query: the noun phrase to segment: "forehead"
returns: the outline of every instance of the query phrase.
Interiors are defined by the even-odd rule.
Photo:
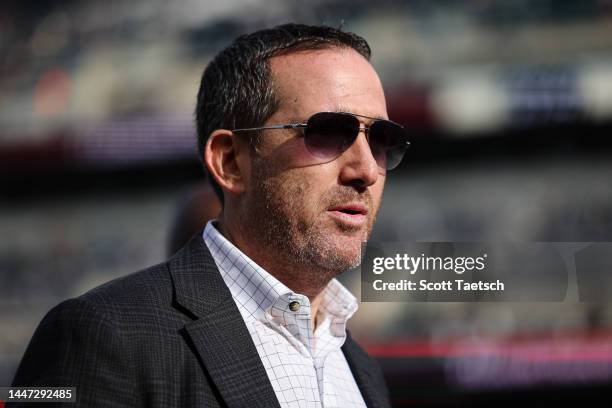
[[[269,61],[273,84],[280,101],[279,111],[274,116],[294,117],[302,119],[318,111],[345,111],[373,117],[387,117],[385,97],[380,80],[370,63],[356,51],[346,48],[333,48],[331,49],[303,51],[275,57]]]

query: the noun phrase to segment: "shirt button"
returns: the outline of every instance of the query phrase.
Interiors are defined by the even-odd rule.
[[[294,312],[295,312],[299,311],[300,307],[300,303],[296,301],[293,301],[289,303],[289,309]]]

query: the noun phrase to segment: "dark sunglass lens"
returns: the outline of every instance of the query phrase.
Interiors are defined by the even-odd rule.
[[[373,156],[381,168],[388,170],[394,169],[401,161],[408,146],[405,130],[400,126],[392,122],[380,120],[373,123],[370,128],[369,133],[369,143]]]
[[[350,147],[358,135],[359,129],[359,120],[353,116],[339,113],[327,112],[322,112],[314,115],[308,120],[307,127],[305,131],[305,143],[310,153],[319,158],[326,159],[337,157]]]

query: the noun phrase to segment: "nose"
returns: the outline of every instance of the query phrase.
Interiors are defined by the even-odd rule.
[[[379,176],[379,170],[377,162],[373,156],[365,134],[365,129],[362,125],[355,141],[340,157],[341,162],[340,183],[352,186],[358,190],[362,191],[369,186],[375,184]]]

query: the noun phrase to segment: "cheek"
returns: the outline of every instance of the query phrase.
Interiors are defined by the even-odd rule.
[[[296,218],[307,219],[314,217],[321,211],[321,203],[322,197],[325,191],[324,184],[302,169],[294,169],[294,171],[286,172],[273,183],[273,193],[276,197]]]

